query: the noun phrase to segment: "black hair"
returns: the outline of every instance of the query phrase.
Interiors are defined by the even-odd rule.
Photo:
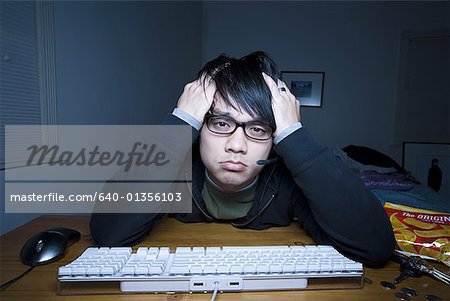
[[[216,83],[217,91],[224,101],[226,105],[230,106],[237,110],[242,110],[255,117],[267,123],[275,129],[276,127],[271,105],[271,93],[263,78],[262,73],[263,72],[270,76],[276,82],[279,77],[279,72],[273,59],[267,54],[261,51],[256,51],[239,59],[223,54],[209,62],[199,71],[199,77],[206,75],[210,76]]]

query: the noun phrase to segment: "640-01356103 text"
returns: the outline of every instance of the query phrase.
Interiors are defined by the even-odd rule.
[[[173,201],[178,202],[182,200],[182,192],[166,192],[162,193],[156,192],[158,193],[148,192],[135,192],[133,193],[128,193],[124,196],[118,193],[100,193],[98,199],[100,202],[107,201],[117,201],[126,199],[129,202],[171,202]]]
[[[115,192],[101,193],[96,192],[93,194],[73,194],[65,195],[65,194],[50,192],[52,193],[40,194],[35,193],[27,194],[11,194],[9,198],[10,202],[92,202],[96,201],[103,202],[116,202],[120,201],[137,202],[180,202],[182,199],[182,192],[163,192],[165,193],[141,192],[127,193],[124,195]]]

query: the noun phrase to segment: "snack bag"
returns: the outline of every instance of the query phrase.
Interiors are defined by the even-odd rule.
[[[388,203],[385,203],[384,208],[388,215],[394,231],[395,238],[397,242],[397,249],[414,255],[425,256],[438,260],[450,267],[450,214],[425,210],[407,206]]]

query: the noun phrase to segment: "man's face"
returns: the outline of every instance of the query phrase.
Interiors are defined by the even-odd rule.
[[[255,163],[259,160],[267,159],[269,155],[272,145],[272,138],[265,141],[252,140],[246,136],[242,127],[238,127],[234,133],[228,136],[212,133],[205,124],[201,129],[200,138],[200,152],[202,161],[213,181],[225,191],[236,191],[248,185],[252,182],[263,167]],[[220,97],[216,97],[213,114],[218,115],[227,115],[239,122],[247,122],[255,120],[248,113],[238,111],[231,107],[225,105]]]

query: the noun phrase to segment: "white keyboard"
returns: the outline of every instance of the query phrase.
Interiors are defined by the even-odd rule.
[[[246,247],[178,247],[174,252],[166,247],[141,247],[133,251],[130,247],[104,248],[89,248],[73,262],[59,268],[58,275],[59,285],[69,284],[81,287],[85,284],[95,282],[99,284],[107,282],[117,282],[121,292],[152,292],[156,293],[185,292],[209,292],[218,287],[218,291],[251,291],[307,289],[310,284],[318,280],[321,288],[334,288],[336,281],[327,287],[327,279],[333,279],[340,283],[350,279],[352,284],[349,288],[360,287],[363,273],[363,265],[343,256],[330,246],[250,246]]]

